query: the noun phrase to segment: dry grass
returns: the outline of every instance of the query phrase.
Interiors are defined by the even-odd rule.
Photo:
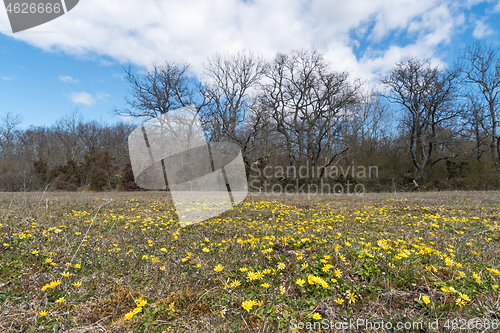
[[[455,331],[444,327],[447,319],[500,320],[500,262],[500,192],[393,193],[337,196],[250,196],[234,210],[199,224],[180,229],[168,192],[106,193],[57,193],[0,193],[0,332],[289,332],[292,319],[311,325],[325,319],[332,322],[340,322],[354,318],[390,322],[428,322],[439,318],[441,331]],[[52,287],[42,287],[58,280],[62,283]]]

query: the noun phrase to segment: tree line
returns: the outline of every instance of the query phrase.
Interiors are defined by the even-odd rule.
[[[345,71],[334,71],[321,53],[309,50],[297,50],[276,54],[273,59],[267,60],[247,52],[214,55],[205,62],[203,76],[192,77],[189,64],[170,62],[155,64],[139,75],[130,68],[123,68],[130,88],[126,101],[127,108],[112,110],[116,115],[132,117],[140,122],[186,106],[195,106],[209,142],[231,142],[240,145],[252,191],[266,190],[267,186],[298,184],[361,184],[369,191],[399,191],[421,189],[500,189],[500,143],[499,128],[500,54],[498,49],[485,43],[477,43],[465,48],[455,63],[446,69],[436,65],[429,59],[403,58],[386,75],[380,76],[376,90]],[[19,129],[20,118],[7,113],[0,124],[0,190],[75,190],[138,189],[134,183],[127,147],[127,136],[136,127],[125,122],[110,126],[83,120],[77,110],[61,119],[53,127],[34,127],[24,130]],[[377,167],[376,175],[343,171]],[[307,170],[302,174],[269,170]]]

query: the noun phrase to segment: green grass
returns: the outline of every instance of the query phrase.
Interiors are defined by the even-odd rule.
[[[398,322],[432,322],[438,318],[441,332],[454,331],[450,320],[479,320],[500,323],[500,262],[500,192],[460,192],[310,196],[251,196],[235,209],[220,216],[192,226],[180,228],[170,196],[166,192],[100,193],[56,193],[2,193],[0,197],[0,332],[290,332],[290,323],[301,322],[305,325],[319,325],[323,319],[333,323],[359,319],[389,322],[395,327]],[[52,288],[50,283],[58,280],[62,283]],[[359,331],[377,331],[360,327]],[[137,305],[140,298],[148,303]]]

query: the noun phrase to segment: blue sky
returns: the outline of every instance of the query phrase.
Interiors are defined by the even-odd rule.
[[[192,74],[203,79],[203,64],[211,55],[244,49],[269,59],[276,53],[298,48],[315,49],[324,54],[336,70],[350,70],[353,75],[375,84],[378,75],[386,73],[400,58],[410,56],[429,57],[442,66],[451,65],[465,46],[477,41],[486,41],[500,47],[500,1],[465,0],[461,1],[418,0],[352,0],[348,2],[337,0],[191,0],[183,1],[81,0],[76,7],[65,15],[45,24],[16,34],[12,33],[4,6],[0,10],[0,119],[9,112],[23,116],[22,127],[37,125],[48,126],[78,107],[86,120],[94,119],[111,123],[122,120],[110,112],[114,107],[123,108],[128,85],[123,79],[122,65],[131,65],[138,73],[154,61],[183,61],[192,65]]]

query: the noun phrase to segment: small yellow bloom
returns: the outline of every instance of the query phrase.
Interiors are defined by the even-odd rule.
[[[59,273],[64,277],[69,277],[73,275],[73,274],[66,272],[64,273]]]
[[[345,301],[342,299],[338,299],[334,300],[337,304],[341,304]]]
[[[264,288],[267,288],[271,285],[269,283],[265,283],[260,285]]]
[[[247,312],[251,312],[250,311],[255,304],[256,303],[252,300],[246,300],[248,301],[243,301],[241,305]]]
[[[82,268],[81,267],[81,265],[79,264],[75,264],[74,267],[78,269]]]
[[[248,271],[248,268],[245,267],[238,269],[242,272],[244,272]]]
[[[278,266],[278,269],[281,270],[285,268],[286,267],[284,263],[280,263]]]
[[[34,254],[34,255],[39,253],[39,251],[38,250],[34,250],[30,252],[33,254]]]
[[[429,297],[424,295],[423,297],[422,295],[422,300],[426,305],[430,303],[430,299]]]
[[[221,317],[224,318],[226,310],[225,312],[225,310],[221,310],[220,313]]]
[[[230,287],[236,287],[242,284],[241,283],[239,280],[234,280],[230,285]]]
[[[42,317],[46,316],[48,313],[47,311],[42,311],[38,313],[40,314],[39,315]]]
[[[128,312],[125,316],[125,320],[129,320],[132,319],[135,314],[133,311]]]
[[[305,270],[308,266],[308,265],[309,264],[305,263],[301,265],[301,270]]]
[[[175,311],[174,307],[174,303],[176,302],[172,302],[169,306],[169,310],[174,311]]]
[[[219,272],[223,270],[224,266],[220,265],[222,264],[217,264],[219,265],[215,266],[214,270],[215,272]]]
[[[201,250],[204,252],[208,252],[211,251],[207,248],[205,247]]]
[[[301,279],[297,279],[296,281],[296,285],[297,284],[302,287],[305,283],[305,280]]]
[[[340,278],[342,276],[342,272],[338,267],[335,271],[335,275]]]
[[[142,308],[143,306],[147,304],[147,300],[143,300],[142,297],[140,298],[136,301],[137,308],[138,307]]]
[[[280,286],[280,293],[283,294],[284,294],[286,290],[285,289],[283,286]]]
[[[66,301],[64,297],[60,297],[60,298],[56,300],[56,303],[61,303]]]
[[[75,282],[71,284],[76,287],[80,287],[81,286],[81,282]]]
[[[315,312],[312,316],[313,319],[316,320],[321,320],[322,318],[322,317],[319,313]]]

